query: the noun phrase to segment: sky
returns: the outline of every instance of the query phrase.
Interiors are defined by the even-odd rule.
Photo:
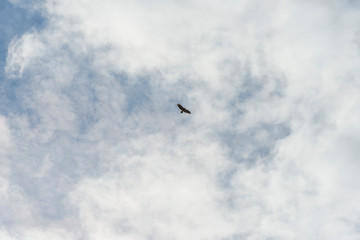
[[[348,0],[207,0],[157,0],[153,1],[137,0],[1,0],[0,9],[0,240],[116,240],[279,240],[298,239],[355,240],[360,238],[360,2]],[[180,114],[177,102],[190,110],[191,114]]]

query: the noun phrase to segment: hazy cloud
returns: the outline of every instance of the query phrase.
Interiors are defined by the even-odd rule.
[[[14,36],[7,46],[5,76],[0,85],[8,93],[0,97],[2,101],[10,104],[2,109],[0,121],[0,170],[0,237],[6,239],[291,239],[359,239],[360,200],[358,171],[359,115],[359,5],[353,1],[210,1],[115,1],[111,0],[71,1],[66,0],[30,1],[15,0],[10,3],[45,19],[43,23],[35,23],[27,32]],[[185,105],[193,114],[186,116],[179,114],[176,103]]]

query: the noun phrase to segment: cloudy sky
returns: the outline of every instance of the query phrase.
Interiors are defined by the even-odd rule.
[[[360,2],[350,0],[182,0],[133,1],[113,0],[0,0],[0,240],[185,240],[278,240],[299,239],[354,240],[360,237]],[[193,114],[180,114],[176,103],[186,106]]]

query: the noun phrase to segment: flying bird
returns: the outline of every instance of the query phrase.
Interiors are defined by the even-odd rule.
[[[177,105],[181,111],[181,113],[185,112],[186,113],[191,114],[191,112],[185,108],[180,104],[177,104]]]

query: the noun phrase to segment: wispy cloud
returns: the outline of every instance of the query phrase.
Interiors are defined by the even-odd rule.
[[[359,96],[359,6],[351,1],[225,1],[159,1],[155,2],[137,1],[24,1],[18,0],[11,3],[44,18],[42,25],[34,25],[25,33],[14,36],[8,45],[5,72],[1,87],[10,93],[0,99],[14,107],[2,108],[0,123],[0,185],[0,237],[7,239],[345,239],[359,239],[360,194],[358,190]],[[184,104],[193,114],[184,116],[178,112],[177,103]]]

